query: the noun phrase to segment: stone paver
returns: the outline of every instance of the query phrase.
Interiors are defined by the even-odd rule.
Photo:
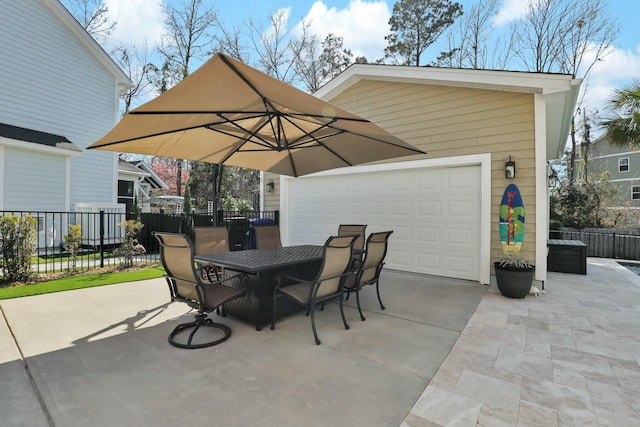
[[[546,284],[546,294],[536,297],[529,296],[521,300],[504,298],[493,285],[485,296],[449,354],[401,426],[431,426],[640,426],[640,278],[611,259],[589,259],[587,276],[556,273],[549,273]]]

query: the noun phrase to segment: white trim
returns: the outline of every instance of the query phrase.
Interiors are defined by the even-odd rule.
[[[549,207],[547,175],[546,134],[546,103],[543,95],[534,94],[534,103],[535,162],[536,224],[536,230],[535,235],[536,243],[535,247],[536,255],[535,263],[536,267],[535,275],[535,279],[541,281],[546,280],[547,264],[547,251],[548,229]]]
[[[264,171],[260,171],[259,178],[260,191],[259,194],[259,202],[260,210],[263,211],[265,210],[265,188]]]
[[[609,154],[597,156],[590,158],[593,160],[609,158],[621,156],[629,157],[640,154],[640,151],[632,152],[634,151],[628,151],[630,152],[625,152],[613,154]]]
[[[65,160],[65,198],[64,205],[66,210],[71,212],[71,158],[67,157]]]
[[[280,198],[281,234],[284,245],[289,244],[290,240],[290,231],[286,225],[288,221],[287,215],[291,212],[291,201],[289,197],[289,186],[293,179],[304,179],[308,177],[347,175],[360,173],[425,168],[447,167],[480,166],[481,170],[481,191],[480,246],[480,269],[479,273],[480,283],[490,284],[490,269],[491,261],[490,257],[491,237],[491,153],[483,154],[420,160],[369,165],[355,166],[320,172],[297,178],[280,175]]]
[[[384,80],[398,82],[452,86],[507,91],[513,91],[523,93],[537,93],[548,94],[568,91],[573,83],[581,81],[569,75],[557,74],[547,74],[528,72],[522,72],[430,67],[400,66],[365,64],[354,64],[318,90],[314,95],[323,99],[332,98],[360,80]]]
[[[621,182],[619,183],[625,182],[629,182],[640,181],[640,177],[636,177],[632,178],[616,179],[607,180],[606,182],[610,183],[614,183]],[[596,181],[596,183],[599,183],[603,181],[601,181]]]
[[[76,147],[75,149],[61,148],[45,145],[27,141],[17,140],[0,136],[0,146],[5,146],[29,151],[46,153],[49,154],[67,156],[77,156],[82,154],[82,150]]]
[[[617,159],[618,173],[628,173],[630,170],[631,162],[630,164],[630,159],[627,155],[627,157],[622,157]],[[621,171],[621,162],[622,160],[626,160],[627,161],[625,167],[626,165],[627,169],[623,171],[622,169]]]
[[[0,145],[0,210],[4,210],[5,185],[5,149],[4,145]]]

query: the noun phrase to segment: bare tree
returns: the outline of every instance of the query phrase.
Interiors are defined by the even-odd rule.
[[[562,72],[586,79],[593,65],[605,56],[615,39],[619,31],[616,23],[607,12],[605,0],[529,0],[526,12],[522,20],[514,23],[512,27],[516,42],[515,53],[527,70],[539,72]],[[575,179],[576,135],[575,121],[573,117],[570,136],[572,145],[570,157],[569,180],[571,186]],[[589,130],[583,126],[582,134]]]
[[[107,5],[101,0],[63,0],[63,3],[80,24],[96,41],[102,45],[111,33],[117,23],[110,19]]]
[[[181,0],[178,8],[164,2],[165,22],[168,33],[164,36],[159,50],[163,58],[163,65],[158,70],[160,78],[155,81],[161,92],[183,79],[189,74],[193,59],[198,59],[207,53],[213,38],[213,31],[217,22],[215,9],[206,7],[203,0]],[[176,183],[177,195],[182,195],[182,177],[183,159],[176,159],[177,164]]]
[[[152,79],[158,69],[152,63],[150,59],[153,53],[153,49],[150,49],[146,43],[143,47],[138,48],[134,45],[128,46],[122,46],[118,51],[114,58],[119,65],[132,81],[132,85],[123,96],[124,103],[123,110],[123,114],[128,112],[137,99],[150,93],[154,85]]]
[[[244,63],[248,63],[250,58],[249,56],[248,47],[243,44],[244,38],[244,34],[241,27],[235,26],[228,28],[220,20],[216,20],[217,24],[216,25],[219,31],[214,37],[215,41],[214,50],[210,53],[222,52]]]
[[[163,3],[167,32],[164,36],[159,50],[165,60],[174,67],[168,67],[179,71],[182,79],[190,73],[190,68],[193,59],[200,59],[206,54],[213,38],[213,31],[217,22],[217,16],[215,10],[204,5],[204,0],[181,0],[177,8],[168,3]]]
[[[441,53],[437,61],[437,65],[443,65],[451,67],[479,69],[505,69],[512,55],[511,37],[504,41],[499,37],[495,37],[493,22],[501,6],[498,0],[481,0],[472,6],[470,11],[462,16],[451,28],[446,35],[449,50]]]
[[[322,74],[322,65],[320,61],[320,44],[317,37],[313,36],[308,38],[292,42],[295,44],[297,43],[301,44],[297,48],[300,54],[295,62],[295,71],[300,81],[304,84],[307,91],[311,93],[315,92],[320,88],[324,81]]]
[[[295,44],[300,43],[304,45],[299,50],[299,55],[295,65],[295,70],[300,79],[310,93],[317,91],[321,86],[342,72],[353,62],[353,55],[349,49],[344,48],[343,42],[343,38],[330,33],[321,43],[316,36],[303,37],[293,42]]]
[[[246,24],[252,53],[257,57],[257,67],[266,73],[284,82],[291,84],[296,84],[300,80],[295,71],[296,63],[304,49],[308,48],[308,40],[310,36],[308,32],[309,23],[301,21],[301,35],[296,37],[292,28],[288,27],[288,10],[281,8],[269,16],[268,20],[269,24],[266,28],[258,22],[251,20]]]

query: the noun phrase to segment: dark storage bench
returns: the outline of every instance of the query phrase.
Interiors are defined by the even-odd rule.
[[[548,247],[547,270],[554,272],[572,273],[586,275],[587,273],[587,265],[586,261],[587,253],[587,245],[579,240],[570,240],[550,239],[548,242]]]

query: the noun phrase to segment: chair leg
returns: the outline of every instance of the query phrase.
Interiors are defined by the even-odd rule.
[[[359,289],[360,288],[356,289],[356,297],[357,307],[362,321],[365,321],[366,319],[362,311],[360,302],[359,293]]]
[[[350,328],[346,320],[343,307],[343,299],[341,294],[339,301],[340,310],[344,326],[347,330]]]
[[[376,290],[379,303],[382,310],[385,310],[386,308],[383,304],[380,296],[379,287],[379,282],[376,282]]]
[[[313,305],[310,305],[310,313],[311,317],[312,329],[314,335],[315,343],[320,346],[321,342],[317,334],[315,322],[315,304],[311,304]]]
[[[203,348],[219,344],[227,340],[231,334],[231,330],[227,325],[215,323],[203,313],[200,313],[195,316],[195,320],[191,322],[181,324],[175,327],[173,331],[169,334],[168,340],[171,345],[181,348],[192,349]],[[224,336],[215,340],[198,344],[194,344],[193,342],[196,332],[202,327],[212,327],[221,330]],[[186,343],[178,342],[175,338],[180,334],[190,329],[194,329],[189,334]]]
[[[272,321],[270,329],[273,330],[275,329],[276,318],[277,308],[277,301],[276,294],[277,290],[274,290],[273,297],[273,310]]]

